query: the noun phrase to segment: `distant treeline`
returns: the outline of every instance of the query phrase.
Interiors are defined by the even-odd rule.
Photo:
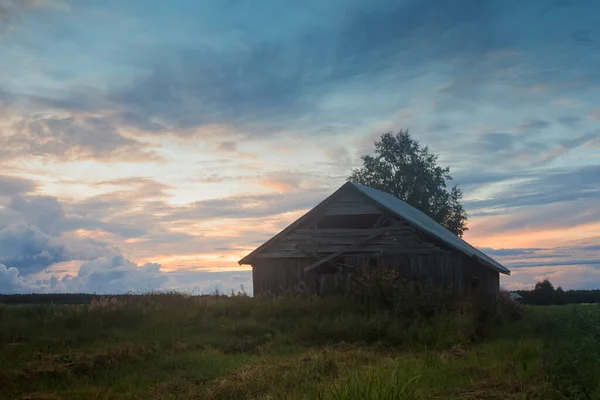
[[[138,298],[142,296],[185,296],[188,294],[173,292],[156,292],[154,293],[124,294],[99,294],[77,293],[61,293],[43,294],[39,293],[25,294],[0,294],[0,304],[66,304],[90,304],[94,299],[99,300],[103,298],[115,298],[120,300],[124,300]],[[201,297],[207,295],[201,295]]]
[[[600,303],[600,290],[563,290],[559,285],[556,289],[550,281],[546,279],[546,280],[536,283],[534,290],[522,290],[514,291],[523,297],[523,303],[531,305],[555,305],[570,304],[593,303]]]
[[[555,288],[551,282],[547,279],[536,284],[534,290],[520,290],[514,291],[523,297],[523,303],[530,305],[553,305],[570,304],[593,303],[600,303],[600,289],[592,290],[570,290],[564,291],[560,286]],[[182,293],[172,292],[157,292],[153,293],[106,295],[82,293],[22,294],[0,294],[0,304],[89,304],[95,299],[97,300],[108,297],[124,300],[135,298],[141,296],[153,296],[186,295]]]
[[[78,293],[55,293],[51,294],[0,294],[0,303],[11,304],[89,304],[94,299],[99,299],[107,296],[103,295]],[[119,295],[114,297],[132,296],[130,295]]]

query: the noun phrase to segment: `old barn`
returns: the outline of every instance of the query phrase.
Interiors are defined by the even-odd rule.
[[[475,297],[487,301],[495,301],[499,293],[499,273],[510,274],[508,269],[445,228],[420,211],[392,195],[360,184],[348,182],[303,216],[238,262],[252,266],[254,291],[254,296],[277,295],[289,292],[300,292],[312,294],[321,294],[345,286],[354,268],[392,267],[407,279],[427,282],[455,294]]]

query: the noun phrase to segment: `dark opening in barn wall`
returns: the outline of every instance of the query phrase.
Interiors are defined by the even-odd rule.
[[[316,226],[317,229],[369,229],[373,227],[381,217],[381,214],[359,214],[350,216],[342,215],[329,215],[325,216],[319,220]]]

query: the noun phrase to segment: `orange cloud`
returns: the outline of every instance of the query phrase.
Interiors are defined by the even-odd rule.
[[[259,182],[260,185],[270,190],[282,193],[286,193],[291,192],[297,188],[297,186],[294,182],[274,179],[270,178],[262,179]]]
[[[494,226],[507,217],[504,216],[493,216],[495,217],[479,218],[472,221],[470,229],[465,235],[465,239],[476,246],[492,248],[513,248],[536,247],[554,247],[562,245],[567,241],[582,240],[587,238],[596,236],[600,230],[600,222],[597,222],[570,227],[509,230],[501,232],[494,232]]]

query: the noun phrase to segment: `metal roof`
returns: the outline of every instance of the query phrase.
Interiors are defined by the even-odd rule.
[[[485,264],[499,272],[510,275],[510,271],[505,267],[481,251],[472,246],[461,238],[444,227],[427,215],[391,194],[353,182],[351,184],[365,195],[390,212],[405,220],[417,228],[433,236],[444,243],[469,256],[478,258]]]

